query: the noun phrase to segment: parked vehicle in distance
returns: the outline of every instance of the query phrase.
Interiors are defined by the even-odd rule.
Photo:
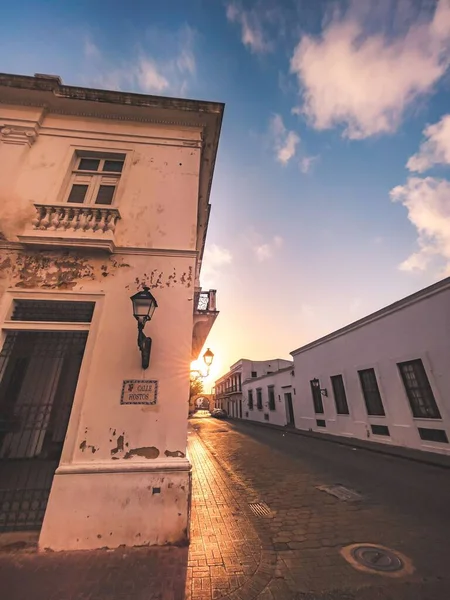
[[[197,418],[201,418],[210,417],[211,415],[210,411],[205,409],[200,409],[193,413],[192,417]]]
[[[227,418],[227,412],[223,409],[220,408],[216,408],[212,410],[211,415],[212,417],[219,418]]]

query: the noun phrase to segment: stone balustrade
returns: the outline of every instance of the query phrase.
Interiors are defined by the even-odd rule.
[[[57,204],[35,204],[36,212],[29,226],[18,237],[20,242],[29,245],[44,247],[52,246],[57,248],[61,247],[95,249],[114,253],[115,247],[115,235],[117,222],[121,218],[119,210],[108,206]]]
[[[33,229],[45,231],[69,231],[114,233],[117,221],[120,217],[119,211],[114,208],[100,208],[93,206],[74,207],[69,205],[53,205],[35,204],[36,210],[36,215],[32,222]]]

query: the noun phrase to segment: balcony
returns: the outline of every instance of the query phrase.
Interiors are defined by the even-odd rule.
[[[112,253],[115,248],[115,231],[117,222],[120,218],[120,214],[117,208],[67,204],[35,204],[36,214],[32,221],[31,227],[25,230],[18,238],[23,243],[29,245],[85,248],[102,250]]]
[[[205,343],[209,333],[219,313],[216,309],[216,290],[211,290],[207,291],[199,290],[194,294],[194,321],[193,328],[192,351],[192,359],[196,361]]]

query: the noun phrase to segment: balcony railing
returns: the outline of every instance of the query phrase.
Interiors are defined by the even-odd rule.
[[[32,227],[24,232],[19,238],[22,243],[44,245],[48,244],[73,247],[77,246],[102,249],[110,252],[114,251],[114,236],[117,222],[120,218],[120,214],[117,208],[90,206],[75,206],[67,204],[35,204],[36,214],[32,221]]]
[[[195,312],[198,313],[216,312],[216,290],[210,290],[208,291],[204,291],[196,292],[195,297]]]

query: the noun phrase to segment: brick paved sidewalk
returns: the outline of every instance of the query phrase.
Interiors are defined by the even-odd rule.
[[[275,552],[260,536],[252,524],[249,507],[242,495],[242,488],[227,475],[193,431],[189,440],[189,452],[193,467],[193,488],[191,526],[191,543],[189,548],[134,548],[81,552],[37,554],[33,552],[0,553],[0,589],[7,590],[7,600],[129,600],[206,600],[224,598],[232,600],[250,600],[259,596],[270,581],[275,567]]]

